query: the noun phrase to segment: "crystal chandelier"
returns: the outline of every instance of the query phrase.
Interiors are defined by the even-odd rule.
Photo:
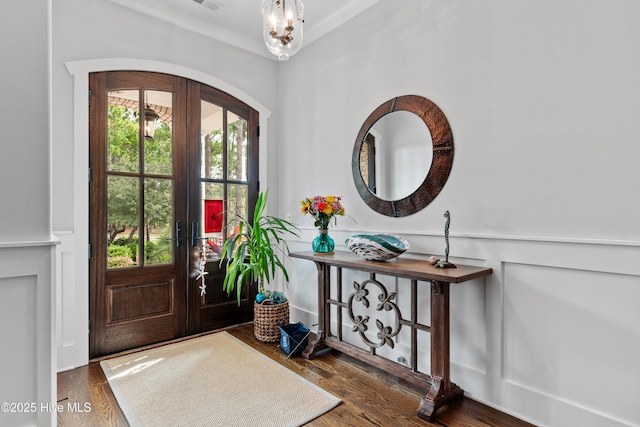
[[[263,0],[262,4],[263,26],[263,37],[268,50],[275,55],[282,61],[286,60],[300,49],[303,39],[303,20],[304,6],[301,0],[289,0],[288,5],[286,0]]]

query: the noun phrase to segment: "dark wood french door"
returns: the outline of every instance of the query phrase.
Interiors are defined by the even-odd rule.
[[[251,320],[254,289],[249,286],[239,307],[235,296],[228,297],[222,290],[224,271],[219,268],[219,250],[225,237],[233,230],[235,217],[252,213],[258,189],[257,170],[258,151],[257,134],[258,113],[245,104],[227,94],[205,85],[175,76],[154,73],[121,71],[91,74],[90,79],[91,102],[90,111],[90,356],[95,357]]]
[[[189,314],[189,331],[196,333],[253,320],[253,303],[257,290],[256,284],[247,286],[239,305],[236,299],[227,295],[222,288],[225,271],[219,268],[219,256],[225,236],[233,233],[239,217],[251,218],[258,194],[258,127],[259,119],[257,111],[229,95],[211,87],[190,81],[188,87],[188,98],[193,101],[188,104],[187,114],[190,119],[188,140],[199,141],[198,148],[189,151],[189,164],[194,166],[189,184],[189,211],[197,213],[191,216],[192,229],[198,230],[202,251],[192,251],[191,265],[198,265],[197,257],[205,258],[207,275],[191,278],[191,310]]]

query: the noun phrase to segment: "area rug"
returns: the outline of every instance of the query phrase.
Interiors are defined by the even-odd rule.
[[[323,390],[234,337],[225,331],[102,361],[101,365],[122,410],[131,426],[229,426],[256,427],[301,426],[338,405],[341,400]]]

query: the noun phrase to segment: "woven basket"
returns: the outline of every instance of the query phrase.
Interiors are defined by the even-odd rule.
[[[279,342],[280,338],[280,332],[278,326],[289,325],[289,303],[287,302],[275,305],[271,304],[267,305],[254,302],[254,335],[259,341],[272,343]]]

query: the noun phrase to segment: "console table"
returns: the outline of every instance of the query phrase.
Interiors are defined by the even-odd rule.
[[[318,254],[310,251],[289,253],[290,257],[311,260],[316,264],[318,275],[318,330],[316,338],[310,342],[303,352],[305,358],[310,359],[320,351],[330,347],[352,356],[429,390],[425,397],[421,399],[417,412],[418,417],[431,421],[435,416],[437,409],[450,400],[463,395],[462,389],[450,381],[450,297],[449,288],[451,283],[460,283],[492,274],[492,268],[487,268],[459,265],[455,268],[438,268],[425,261],[403,257],[381,262],[366,260],[350,252],[338,251],[332,254]],[[376,354],[376,349],[387,345],[393,348],[395,338],[403,326],[410,328],[410,344],[411,358],[407,367]],[[384,285],[376,279],[375,274],[410,279],[410,313],[408,318],[403,317],[395,302],[396,292],[389,293]],[[367,335],[369,316],[356,315],[353,310],[355,304],[363,304],[368,310],[391,311],[395,313],[395,325],[387,326],[377,319],[375,326],[378,330]],[[417,365],[417,330],[430,332],[431,374],[420,372]],[[430,325],[418,324],[418,281],[430,282]],[[369,273],[369,278],[360,283],[354,282],[354,292],[343,299],[342,290],[342,269],[358,270]],[[342,341],[343,314],[344,310],[354,325],[351,331],[359,333],[368,351]],[[331,334],[331,305],[336,307],[338,329],[337,335]],[[371,288],[378,290],[378,305],[369,309],[368,294]],[[336,297],[331,296],[331,267],[336,267]],[[373,341],[369,335],[376,335],[379,341]]]

